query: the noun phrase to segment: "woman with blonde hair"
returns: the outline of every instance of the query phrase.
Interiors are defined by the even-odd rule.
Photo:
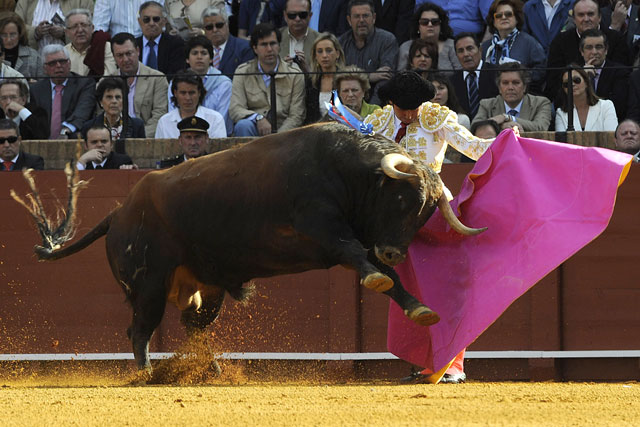
[[[336,72],[345,67],[345,54],[336,36],[330,33],[321,33],[316,39],[312,47],[311,64],[311,70],[309,71],[303,61],[297,64],[303,68],[306,76],[305,81],[307,116],[306,123],[312,123],[317,121],[327,113],[325,102],[330,102],[332,91],[334,88],[334,79]]]

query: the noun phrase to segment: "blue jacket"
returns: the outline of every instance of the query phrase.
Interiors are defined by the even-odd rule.
[[[219,70],[224,74],[228,75],[230,79],[239,65],[253,59],[255,55],[248,41],[229,35],[219,66]]]
[[[564,28],[567,21],[569,12],[575,0],[562,0],[553,18],[551,28],[547,28],[547,22],[544,7],[542,0],[528,0],[524,6],[524,24],[522,30],[534,37],[541,45],[547,56],[551,42]]]

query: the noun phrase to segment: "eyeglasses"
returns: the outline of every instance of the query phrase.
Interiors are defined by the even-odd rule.
[[[146,16],[142,17],[142,23],[148,24],[152,19],[154,23],[158,23],[161,21],[162,17],[160,16],[155,16],[151,17],[150,16]]]
[[[305,20],[309,16],[309,12],[305,11],[300,11],[302,12],[293,12],[289,13],[289,12],[286,13],[287,17],[291,20],[295,20],[296,16],[300,18],[301,20]]]
[[[572,80],[573,84],[576,85],[580,84],[583,81],[581,77],[573,77]],[[566,89],[569,85],[568,81],[563,81],[562,83],[562,87]]]
[[[5,138],[0,138],[0,145],[4,145],[5,142],[7,142],[10,144],[16,143],[18,140],[18,136],[9,136]]]
[[[427,19],[429,18],[423,18],[418,21],[420,26],[429,26],[430,23],[433,26],[437,26],[441,24],[441,19],[437,18]]]
[[[503,17],[509,19],[507,18],[512,18],[514,15],[515,14],[511,11],[507,11],[503,12],[500,12],[494,13],[494,19],[502,19]]]
[[[4,33],[0,34],[0,37],[3,39],[11,39],[19,37],[19,33],[15,32],[11,32],[13,33]]]
[[[222,29],[224,27],[225,23],[226,22],[217,22],[219,23],[211,24],[206,24],[208,25],[204,26],[204,29],[208,31],[212,31],[214,27],[218,29]]]
[[[17,101],[20,97],[16,95],[6,95],[4,96],[0,96],[0,102],[11,101]]]
[[[46,62],[43,64],[49,67],[53,67],[57,65],[65,65],[68,61],[69,63],[69,59],[65,58],[66,59],[59,59]]]
[[[86,29],[92,26],[90,25],[92,24],[84,23],[79,23],[72,26],[67,27],[67,29],[72,31],[76,31],[80,29]]]

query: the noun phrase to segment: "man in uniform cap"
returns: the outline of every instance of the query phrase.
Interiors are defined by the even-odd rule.
[[[177,165],[187,160],[193,159],[207,154],[206,150],[208,141],[208,133],[209,123],[205,120],[196,116],[190,116],[180,121],[177,125],[180,132],[178,140],[183,153],[173,158],[165,159],[160,161],[159,168],[165,168]]]

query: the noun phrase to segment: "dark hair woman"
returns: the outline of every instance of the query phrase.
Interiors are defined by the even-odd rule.
[[[86,139],[86,134],[89,129],[96,125],[101,125],[108,129],[111,133],[113,142],[123,137],[130,138],[146,138],[145,132],[144,123],[141,119],[137,118],[128,117],[126,133],[123,136],[123,102],[125,90],[123,79],[115,77],[106,77],[99,82],[96,89],[96,98],[104,111],[95,118],[85,123],[82,128],[82,134]]]
[[[437,5],[432,3],[424,3],[417,8],[411,19],[410,33],[412,40],[407,41],[400,45],[397,68],[399,70],[406,69],[408,61],[410,47],[413,40],[420,39],[436,44],[438,52],[438,69],[446,71],[451,71],[462,68],[456,56],[453,40],[453,32],[449,25],[449,18],[447,12]]]
[[[578,131],[615,131],[618,123],[615,107],[612,101],[598,98],[595,93],[588,75],[583,68],[575,64],[571,64],[571,84],[573,96],[573,109],[572,109],[574,129]],[[555,131],[566,131],[568,124],[568,115],[569,111],[568,98],[567,94],[569,89],[569,73],[567,70],[562,77],[562,87],[559,95],[560,107],[556,110],[555,127]]]

